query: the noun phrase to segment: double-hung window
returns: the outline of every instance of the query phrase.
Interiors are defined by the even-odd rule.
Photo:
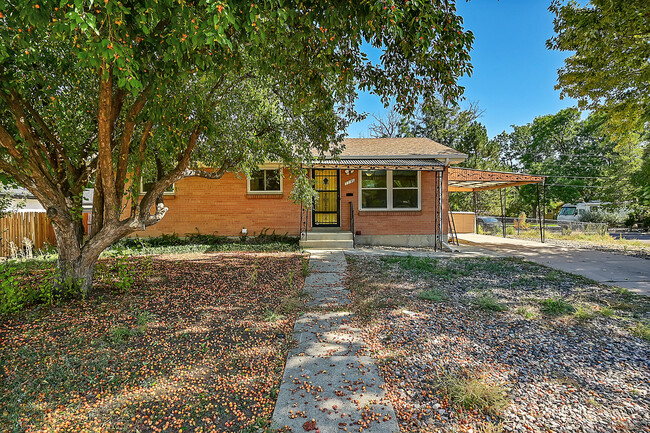
[[[139,190],[140,195],[144,195],[152,189],[156,182],[156,180],[152,177],[148,177],[142,176],[140,184],[140,192]],[[164,190],[163,195],[175,195],[175,184],[171,184],[168,188]]]
[[[408,170],[367,170],[361,172],[360,193],[361,199],[360,210],[420,210],[420,175],[418,171]]]
[[[278,194],[282,192],[282,178],[279,169],[260,169],[252,173],[248,180],[248,192],[255,194]]]

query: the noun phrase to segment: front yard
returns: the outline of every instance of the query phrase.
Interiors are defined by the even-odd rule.
[[[124,272],[124,266],[115,266],[114,259],[103,259],[98,273],[99,285],[88,299],[56,304],[52,307],[36,306],[0,321],[0,431],[106,431],[145,432],[256,431],[269,425],[284,364],[291,341],[294,320],[303,303],[303,256],[296,253],[238,253],[187,254],[120,259],[128,264],[131,285],[115,284],[113,271]],[[38,274],[48,271],[37,267],[25,271],[19,278],[38,279]]]
[[[598,285],[586,279],[514,259],[433,259],[409,257],[374,258],[355,255],[349,256],[348,285],[352,292],[355,311],[364,329],[364,338],[381,367],[389,396],[395,406],[402,432],[460,431],[487,432],[536,432],[563,431],[603,432],[620,431],[637,432],[650,430],[650,360],[649,299]]]

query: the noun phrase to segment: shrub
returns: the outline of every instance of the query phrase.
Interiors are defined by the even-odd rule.
[[[612,211],[602,210],[596,211],[589,211],[580,216],[579,220],[582,222],[601,223],[605,223],[611,227],[619,227],[624,225],[626,218],[626,216],[620,213]]]
[[[14,313],[20,310],[27,300],[21,291],[15,277],[8,266],[4,266],[0,271],[0,314],[5,315]]]

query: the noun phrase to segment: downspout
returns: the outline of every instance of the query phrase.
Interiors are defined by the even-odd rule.
[[[439,224],[439,236],[440,248],[442,251],[443,235],[443,181],[444,173],[447,168],[446,165],[440,173],[439,180],[439,213],[440,217],[438,222]]]

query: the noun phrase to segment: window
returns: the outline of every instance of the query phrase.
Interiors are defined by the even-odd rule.
[[[261,169],[252,173],[248,181],[248,193],[271,194],[282,193],[282,179],[279,169]]]
[[[151,178],[146,178],[142,177],[140,185],[140,194],[143,195],[150,191],[153,185],[157,182]],[[163,195],[175,195],[175,184],[171,184],[164,192]]]
[[[360,194],[361,200],[360,209],[365,210],[420,210],[420,175],[418,171],[406,170],[389,171],[387,170],[368,170],[366,171],[361,171]]]
[[[568,216],[575,215],[576,211],[576,208],[574,207],[563,207],[560,212],[559,215],[564,215]]]

